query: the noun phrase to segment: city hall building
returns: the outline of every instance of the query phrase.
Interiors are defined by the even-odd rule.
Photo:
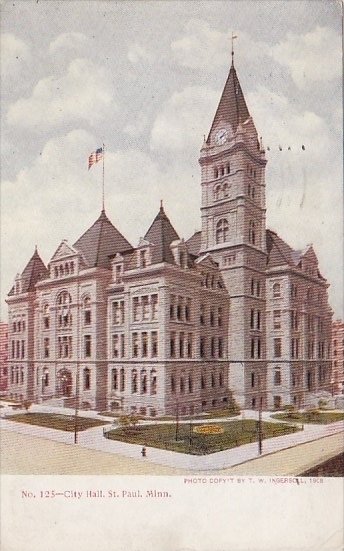
[[[226,407],[233,396],[242,407],[272,409],[291,404],[300,407],[307,405],[311,397],[329,389],[331,384],[331,331],[332,313],[328,303],[327,283],[319,270],[317,257],[311,245],[300,251],[294,250],[275,233],[266,229],[265,170],[265,152],[248,109],[233,62],[213,122],[200,154],[202,198],[201,211],[202,229],[187,240],[180,238],[168,217],[162,204],[154,220],[136,247],[132,246],[111,222],[103,209],[97,220],[72,246],[63,240],[46,267],[36,250],[22,273],[17,276],[7,299],[9,310],[8,392],[12,397],[59,405],[74,405],[76,397],[81,407],[129,412],[152,416],[178,413],[184,415]]]

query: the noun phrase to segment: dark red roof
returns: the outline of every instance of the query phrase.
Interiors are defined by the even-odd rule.
[[[36,248],[33,255],[24,269],[21,275],[21,293],[24,293],[35,290],[35,285],[38,281],[47,277],[49,272],[38,253],[37,248]],[[8,295],[14,295],[14,288],[13,286]]]
[[[77,240],[73,246],[82,253],[86,261],[88,267],[95,267],[110,268],[110,257],[117,253],[121,253],[132,250],[132,246],[124,237],[113,225],[108,218],[103,210],[99,217],[91,227]]]
[[[219,123],[230,123],[230,124],[234,133],[236,131],[239,124],[245,122],[250,116],[245,100],[235,69],[233,64],[232,64],[215,116],[208,136],[207,143],[209,143],[212,129]]]
[[[196,231],[186,242],[187,248],[190,254],[196,257],[198,256],[201,248],[201,231]]]

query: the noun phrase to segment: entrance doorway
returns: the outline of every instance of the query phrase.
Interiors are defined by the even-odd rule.
[[[57,392],[59,396],[71,397],[72,393],[72,375],[70,371],[66,369],[62,369],[58,372],[57,377]]]

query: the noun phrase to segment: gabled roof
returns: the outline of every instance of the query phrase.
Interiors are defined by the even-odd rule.
[[[132,250],[132,246],[130,244],[119,231],[115,228],[106,215],[104,209],[95,223],[74,243],[73,247],[82,253],[84,257],[88,267],[95,267],[110,268],[110,257],[117,253]]]
[[[63,240],[60,244],[50,260],[50,262],[64,258],[77,255],[78,251],[69,245],[66,241],[67,240]]]
[[[175,262],[170,246],[172,242],[179,239],[178,235],[164,211],[162,204],[157,215],[144,237],[144,240],[147,241],[153,245],[152,250],[152,263],[168,262],[174,264]]]
[[[25,293],[34,290],[36,284],[39,280],[43,279],[48,276],[48,270],[39,255],[36,247],[33,255],[24,269],[21,275],[21,293]],[[14,288],[13,286],[8,295],[14,295]]]
[[[274,232],[270,230],[266,230],[266,241],[268,257],[267,260],[267,266],[268,268],[276,266],[286,265],[286,264],[293,267],[297,264],[295,256],[298,253],[295,251]]]
[[[212,130],[219,123],[230,123],[233,132],[235,132],[240,123],[244,123],[250,116],[245,100],[236,72],[234,65],[232,63],[229,73],[213,122],[206,142],[209,143]]]
[[[198,256],[201,248],[201,231],[197,231],[186,241],[186,245],[189,253],[194,256]]]

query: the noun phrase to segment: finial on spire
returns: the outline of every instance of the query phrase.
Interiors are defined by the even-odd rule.
[[[163,200],[161,198],[160,203],[160,212],[164,212],[163,204]]]
[[[38,252],[38,247],[36,243],[34,253],[37,254]]]
[[[232,62],[232,66],[234,66],[234,41],[237,37],[238,39],[237,35],[234,35],[233,31],[232,33],[231,42],[232,46],[231,50]]]

